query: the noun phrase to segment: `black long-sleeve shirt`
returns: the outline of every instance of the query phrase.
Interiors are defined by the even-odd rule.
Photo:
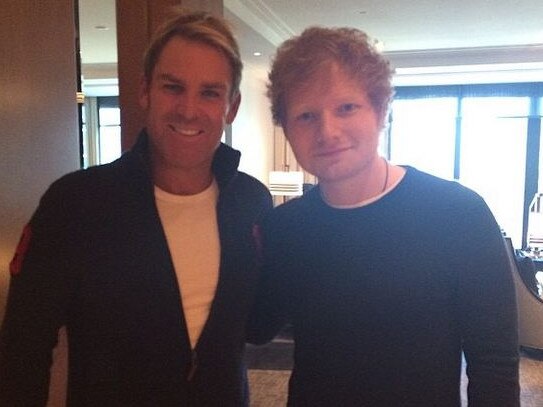
[[[407,167],[406,175],[396,187],[376,202],[354,209],[335,209],[325,204],[320,197],[318,188],[277,208],[264,224],[264,267],[251,338],[252,342],[262,342],[270,339],[285,320],[292,323],[295,343],[295,361],[289,391],[289,406],[353,406],[391,407],[424,406],[456,407],[460,405],[461,355],[465,354],[469,381],[468,396],[470,406],[514,407],[519,405],[517,325],[514,287],[501,233],[488,207],[478,195],[454,182],[448,182]]]

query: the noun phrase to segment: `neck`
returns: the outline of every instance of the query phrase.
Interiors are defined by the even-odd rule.
[[[319,180],[319,184],[322,197],[328,203],[332,205],[353,205],[370,199],[383,193],[392,182],[391,178],[394,167],[390,165],[387,160],[381,157],[376,157],[370,164],[355,177],[349,177],[343,180],[335,180],[328,182],[325,180]]]
[[[213,179],[213,175],[210,169],[207,171],[199,171],[195,170],[189,171],[182,171],[178,169],[162,170],[154,169],[153,174],[153,181],[156,186],[169,193],[179,195],[193,195],[201,192],[207,188],[211,183]]]

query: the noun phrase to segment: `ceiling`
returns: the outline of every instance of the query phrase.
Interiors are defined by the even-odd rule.
[[[267,67],[276,45],[310,25],[341,26],[353,26],[361,29],[383,44],[384,52],[393,55],[411,54],[418,55],[424,50],[431,50],[435,53],[466,51],[483,55],[490,50],[505,50],[512,56],[520,49],[529,51],[531,61],[543,62],[543,1],[537,0],[352,0],[331,1],[326,0],[223,0],[226,17],[232,22],[239,41],[245,64]],[[79,0],[80,36],[83,67],[100,64],[116,65],[115,0]],[[261,57],[254,56],[253,52],[261,52]]]

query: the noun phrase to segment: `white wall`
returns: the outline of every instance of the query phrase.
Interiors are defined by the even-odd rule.
[[[268,174],[273,168],[273,127],[269,102],[266,96],[266,87],[267,73],[265,69],[247,65],[244,67],[241,88],[242,101],[238,114],[232,126],[232,146],[242,153],[240,165],[240,170],[254,176],[267,185],[268,181]]]
[[[520,82],[538,82],[543,80],[543,44],[538,45],[491,47],[456,49],[426,50],[385,53],[396,70],[394,81],[395,86],[439,85]]]

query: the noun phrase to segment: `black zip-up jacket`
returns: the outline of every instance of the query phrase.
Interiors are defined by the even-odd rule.
[[[44,406],[47,398],[52,350],[56,344],[59,327],[67,326],[69,357],[67,406],[242,406],[248,404],[248,391],[243,357],[246,318],[253,298],[256,281],[258,257],[254,226],[260,216],[271,207],[271,197],[263,184],[246,174],[237,171],[240,153],[222,144],[215,154],[213,169],[220,191],[217,207],[221,248],[219,281],[209,317],[196,347],[192,352],[182,309],[180,294],[168,247],[156,206],[148,162],[147,135],[143,132],[134,148],[115,162],[66,175],[52,185],[44,195],[25,232],[11,266],[12,274],[5,317],[0,333],[0,406]]]

